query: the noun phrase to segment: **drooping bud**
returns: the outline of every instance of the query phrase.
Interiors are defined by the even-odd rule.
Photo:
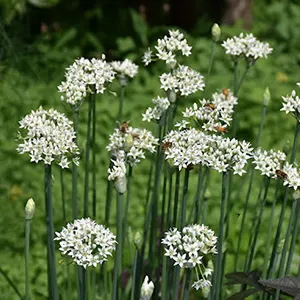
[[[141,295],[140,300],[150,300],[153,293],[154,287],[154,285],[152,281],[149,282],[149,280],[148,276],[145,276],[145,278],[141,288]]]
[[[221,34],[221,29],[217,23],[215,23],[212,27],[211,31],[212,37],[212,39],[216,42],[218,42],[220,38]]]
[[[31,197],[27,202],[25,208],[25,216],[26,220],[31,220],[34,214],[35,210],[35,203],[33,199]]]
[[[265,92],[264,90],[263,100],[263,104],[264,106],[268,106],[271,99],[270,90],[269,92],[269,87],[266,87]]]
[[[126,192],[127,188],[127,181],[126,176],[121,176],[123,177],[117,177],[115,180],[114,184],[116,189],[118,193],[123,194]]]

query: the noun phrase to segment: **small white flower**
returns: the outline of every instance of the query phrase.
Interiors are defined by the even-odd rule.
[[[154,285],[152,281],[149,282],[149,280],[148,276],[145,276],[144,281],[141,288],[141,295],[140,300],[150,300],[152,296],[154,289]]]
[[[170,103],[168,99],[167,98],[163,98],[158,96],[158,97],[152,99],[154,106],[153,108],[149,107],[143,115],[142,113],[143,118],[142,120],[144,121],[151,122],[153,119],[157,121],[160,120],[164,113],[168,108],[170,105]]]
[[[148,48],[146,52],[144,54],[142,58],[142,61],[144,64],[146,66],[150,64],[152,60],[152,52],[150,48]]]
[[[197,290],[202,289],[206,287],[211,287],[212,285],[210,281],[205,279],[201,279],[197,281],[195,281],[192,285],[192,287],[196,289]]]
[[[291,113],[295,118],[299,118],[300,114],[300,99],[295,90],[293,90],[291,94],[292,95],[287,95],[286,97],[282,97],[284,102],[283,101],[283,106],[281,109],[281,111],[285,111],[286,115],[287,114]]]

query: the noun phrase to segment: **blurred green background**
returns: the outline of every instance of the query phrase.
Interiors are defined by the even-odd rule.
[[[274,51],[268,58],[259,60],[249,72],[240,92],[238,110],[238,138],[254,142],[260,123],[263,92],[268,85],[273,96],[268,109],[261,145],[267,149],[274,148],[281,149],[293,140],[295,119],[280,112],[282,97],[289,94],[300,80],[299,72],[300,56],[300,1],[249,0],[225,1],[207,1],[191,0],[187,1],[139,0],[124,1],[36,0],[0,0],[0,175],[0,197],[2,207],[0,221],[0,266],[9,275],[20,291],[24,291],[24,206],[28,198],[33,197],[36,203],[36,213],[32,221],[31,250],[31,277],[34,299],[44,299],[46,292],[46,230],[44,219],[43,166],[30,163],[28,157],[18,155],[16,151],[16,138],[19,120],[28,113],[41,105],[47,108],[53,107],[73,118],[70,110],[61,103],[57,87],[64,78],[65,68],[80,56],[95,57],[105,53],[108,60],[131,59],[140,66],[138,76],[129,84],[125,94],[125,120],[130,120],[133,127],[143,126],[155,130],[154,124],[143,123],[141,115],[151,103],[153,97],[161,94],[158,75],[164,71],[163,65],[158,64],[145,68],[141,62],[141,56],[148,46],[153,44],[171,28],[178,28],[185,32],[189,44],[193,46],[192,55],[185,61],[188,65],[206,75],[211,51],[210,29],[214,22],[218,22],[222,28],[221,40],[241,32],[251,32],[261,40],[269,42]],[[97,97],[97,162],[98,202],[97,220],[100,224],[104,219],[106,180],[109,156],[105,149],[109,134],[113,132],[118,105],[118,97],[106,93]],[[134,169],[132,200],[129,215],[129,223],[134,231],[142,229],[147,181],[150,161],[143,162]],[[209,95],[219,89],[233,87],[232,63],[219,44],[216,49],[216,55],[207,91]],[[212,172],[207,222],[216,230],[218,226],[221,176]],[[233,203],[236,217],[232,219],[227,247],[229,251],[234,251],[240,220],[238,216],[242,212],[244,193]],[[55,230],[60,230],[63,225],[60,193],[59,170],[54,166],[54,204]],[[262,226],[255,267],[259,267],[264,251],[264,243],[268,217],[272,203],[274,186],[273,181]],[[80,115],[79,146],[83,152],[85,142],[87,105],[83,105]],[[68,220],[71,220],[71,170],[66,170],[65,175]],[[15,299],[13,292],[4,279],[0,277],[0,299]],[[203,97],[202,92],[180,102],[177,112],[178,118],[184,107]],[[81,163],[79,175],[79,195],[83,195],[84,164]],[[253,207],[257,196],[261,177],[257,174],[251,202]],[[193,175],[189,195],[192,202],[196,184],[196,175]],[[246,232],[241,251],[246,251],[249,232]],[[295,256],[294,274],[300,262],[299,250]],[[119,86],[116,81],[109,89],[119,93]],[[113,231],[115,224],[115,211],[113,208],[111,223]],[[59,282],[63,281],[62,271],[59,267]],[[238,186],[242,180],[235,178],[234,185]],[[280,202],[275,216],[279,214]],[[238,10],[240,4],[245,10]],[[235,3],[234,9],[230,3]]]

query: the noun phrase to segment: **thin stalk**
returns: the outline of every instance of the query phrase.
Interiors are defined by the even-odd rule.
[[[123,113],[124,100],[125,86],[121,85],[120,92],[119,107],[118,114],[116,120],[120,122],[122,121]]]
[[[207,72],[205,84],[204,91],[205,93],[206,88],[208,85],[209,78],[211,71],[213,63],[214,56],[215,52],[216,44],[217,44],[215,40],[213,40],[212,43],[210,59],[209,63],[208,72]]]
[[[162,275],[162,295],[161,299],[166,300],[169,298],[169,283],[168,281],[170,274],[168,274],[168,258],[165,256],[163,256],[163,260]]]
[[[73,220],[77,219],[78,217],[78,200],[77,189],[78,173],[78,169],[77,165],[73,163],[72,174],[72,212]],[[76,132],[76,136],[75,141],[77,144],[78,134],[78,126],[79,112],[78,110],[74,110],[73,118],[74,122],[74,131]]]
[[[184,180],[183,192],[182,196],[181,213],[180,224],[179,229],[181,230],[185,225],[186,219],[187,201],[188,188],[189,182],[189,176],[190,170],[189,172],[188,167],[185,171]]]
[[[19,291],[14,283],[4,271],[0,266],[0,275],[1,273],[6,280],[9,285],[9,287],[10,285],[18,297],[21,299],[19,300],[23,300],[24,298]]]
[[[257,148],[260,142],[261,136],[263,130],[265,119],[266,114],[267,110],[267,106],[265,105],[263,105],[263,109],[262,109],[260,125],[259,129],[258,134],[255,141],[254,148]]]
[[[109,224],[109,221],[111,208],[112,198],[113,190],[113,186],[112,182],[107,179],[106,194],[105,214],[105,224],[108,228]],[[113,164],[111,160],[110,159],[110,163],[109,168],[111,168]]]
[[[201,223],[204,224],[205,224],[205,219],[208,199],[206,198],[205,193],[206,192],[209,181],[210,175],[210,169],[208,168],[206,168],[206,172],[204,173],[204,177],[203,182],[204,182],[202,191],[202,195],[200,199],[200,202],[202,198],[203,205],[201,213]]]
[[[176,169],[176,175],[175,192],[174,199],[173,216],[173,225],[175,228],[177,223],[178,207],[179,198],[180,180],[180,173],[179,169]]]
[[[60,168],[60,176],[61,192],[62,208],[63,218],[65,224],[66,222],[66,213],[65,196],[64,183],[63,170],[64,169]]]
[[[94,94],[94,96],[92,99],[92,144],[93,148],[92,151],[92,167],[93,165],[92,174],[92,213],[93,219],[96,219],[96,171],[97,167],[96,162],[96,97]]]
[[[225,216],[225,210],[226,198],[227,190],[226,190],[228,178],[228,173],[223,171],[222,176],[222,190],[221,205],[221,209],[219,225],[219,230],[217,248],[218,253],[217,257],[216,270],[215,277],[215,281],[214,285],[215,287],[214,299],[222,299],[221,294],[220,294],[222,282],[223,258],[223,242],[224,244],[223,238],[224,234]]]
[[[135,250],[135,255],[133,267],[132,285],[131,294],[131,300],[135,300],[135,285],[137,273],[137,266],[139,251],[138,247],[136,247]]]
[[[263,213],[266,202],[269,186],[270,182],[270,178],[268,177],[266,178],[265,179],[266,182],[265,187],[265,191],[263,199],[261,206],[261,208],[257,222],[254,235],[253,241],[250,252],[250,256],[249,258],[247,267],[246,272],[249,272],[251,269],[251,267],[254,256],[256,244],[259,231]]]
[[[54,234],[53,216],[52,193],[52,176],[51,165],[45,164],[45,200],[46,214],[47,236],[47,250],[48,272],[48,290],[50,299],[57,300],[59,299],[56,278],[56,264],[55,257]]]
[[[199,222],[200,212],[201,207],[200,198],[202,186],[202,169],[201,167],[198,171],[197,188],[197,189],[194,201],[195,204],[192,206],[195,207],[194,223],[198,223]]]
[[[286,266],[285,275],[286,277],[289,273],[290,269],[294,252],[295,247],[297,238],[298,237],[298,233],[300,222],[300,199],[298,199],[294,201],[298,202],[297,203],[296,213],[295,222],[293,228],[291,244],[290,246],[288,258]]]
[[[300,124],[298,120],[296,120],[296,125],[294,137],[292,152],[291,156],[290,163],[294,163],[295,161],[296,156],[297,152],[298,143],[300,127]]]
[[[29,300],[30,298],[29,272],[29,268],[30,252],[30,229],[31,219],[26,219],[25,239],[25,300]]]
[[[246,76],[246,75],[250,68],[250,65],[247,65],[246,69],[245,69],[243,74],[235,90],[235,96],[237,96],[239,91]]]
[[[131,166],[129,166],[128,176],[127,187],[127,193],[125,209],[124,217],[123,234],[123,240],[122,242],[124,246],[125,235],[126,237],[127,235],[127,230],[128,216],[129,204],[131,196],[132,177],[133,171],[133,167]]]
[[[81,291],[80,296],[80,300],[86,300],[86,293],[87,289],[86,285],[87,279],[87,270],[83,267],[81,267],[81,274],[80,291]]]
[[[94,95],[92,93],[89,98],[88,111],[87,133],[86,143],[85,160],[85,177],[84,196],[84,217],[88,217],[88,213],[89,195],[89,178],[90,160],[90,156],[91,136],[91,125],[92,113],[93,99]]]
[[[177,264],[174,268],[174,275],[173,282],[173,286],[172,291],[173,289],[173,295],[172,300],[177,300],[178,298],[179,291],[180,279],[180,268]]]
[[[167,169],[168,167],[166,163],[164,166],[164,173],[163,186],[163,190],[162,192],[163,196],[162,201],[161,218],[161,227],[163,233],[165,226],[165,209],[166,205],[167,191],[167,187],[168,171]]]
[[[183,300],[188,300],[189,298],[189,294],[191,282],[191,269],[186,269],[186,276],[183,295]]]
[[[234,92],[234,96],[236,96],[237,98],[238,90],[238,62],[240,61],[236,60],[238,61],[234,61]],[[232,120],[232,136],[235,137],[236,135],[237,127],[237,123],[236,110],[234,110]]]
[[[172,195],[173,189],[173,173],[174,172],[170,171],[169,176],[168,194],[168,200],[167,217],[167,226],[163,229],[168,229],[171,225],[171,221],[172,205],[172,201],[173,193]]]
[[[122,243],[123,227],[123,207],[124,195],[120,193],[117,193],[117,243],[117,248],[115,258],[114,270],[113,279],[113,295],[112,300],[122,299],[120,282],[122,271],[122,253],[123,247]]]

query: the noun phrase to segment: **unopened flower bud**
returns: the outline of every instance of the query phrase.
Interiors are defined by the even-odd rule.
[[[122,74],[121,74],[119,75],[118,76],[118,77],[121,87],[126,87],[128,83],[128,80],[126,76]]]
[[[133,144],[133,138],[132,134],[126,134],[125,137],[124,146],[124,150],[125,152],[129,152],[129,151],[131,148]]]
[[[276,254],[280,254],[282,251],[284,245],[285,239],[281,239],[281,240],[278,245],[276,250]]]
[[[265,92],[264,90],[263,100],[263,104],[264,106],[268,106],[271,99],[270,90],[269,92],[269,87],[266,87]]]
[[[175,103],[176,101],[176,97],[177,99],[176,94],[176,92],[172,90],[168,90],[167,92],[167,96],[170,103]]]
[[[300,199],[300,190],[296,190],[293,194],[294,195],[292,195],[294,200],[296,200],[296,201]]]
[[[154,287],[154,285],[152,281],[149,282],[149,280],[148,276],[145,276],[145,278],[141,288],[141,295],[140,300],[150,300],[153,293]]]
[[[127,181],[126,176],[122,177],[117,177],[114,183],[116,189],[118,193],[123,194],[126,192],[127,188]]]
[[[31,220],[34,214],[35,210],[35,203],[33,199],[31,197],[27,202],[25,208],[25,216],[26,220]]]
[[[208,268],[214,270],[214,265],[212,260],[209,260],[207,266]]]
[[[221,30],[218,24],[216,22],[212,27],[211,31],[212,37],[212,39],[216,42],[218,42],[220,38],[221,34]]]
[[[203,298],[207,299],[209,295],[210,291],[210,286],[206,286],[202,288],[202,294]]]
[[[141,236],[140,232],[136,232],[136,233],[134,237],[134,243],[137,248],[139,248],[141,244]]]

